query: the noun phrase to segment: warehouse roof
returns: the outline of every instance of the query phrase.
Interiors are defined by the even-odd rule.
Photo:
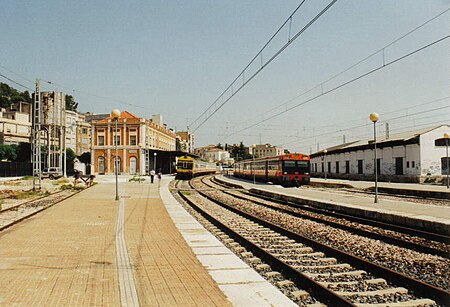
[[[379,148],[390,146],[412,144],[419,142],[418,137],[423,134],[427,133],[443,126],[446,126],[450,128],[450,125],[440,125],[438,126],[430,127],[416,130],[398,133],[391,135],[387,138],[386,135],[377,136],[377,147],[381,147]],[[373,148],[373,138],[369,139],[359,140],[338,145],[326,148],[328,154],[345,152],[359,150],[363,150],[369,148]],[[310,155],[312,158],[318,156],[324,155],[323,149],[322,151],[317,152]]]

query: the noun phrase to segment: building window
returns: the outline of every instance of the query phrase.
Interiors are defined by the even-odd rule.
[[[98,136],[98,146],[104,146],[104,136]]]
[[[334,162],[336,163],[336,173],[339,173],[339,161]]]
[[[321,163],[322,173],[324,173],[324,163],[323,162]]]
[[[331,162],[328,162],[328,166],[327,164],[328,169],[328,173],[331,173]]]
[[[415,168],[415,161],[411,161],[411,167],[414,168]]]
[[[114,135],[114,145],[116,145],[120,146],[120,135],[116,135],[115,137]]]
[[[358,160],[358,174],[363,174],[363,160]]]
[[[82,128],[82,134],[87,134],[87,128]]]
[[[381,159],[379,158],[377,158],[377,174],[380,175],[381,173]]]
[[[449,171],[450,162],[450,158],[444,157],[442,157],[441,160],[441,174],[443,175],[447,175]]]
[[[345,161],[345,164],[346,174],[349,174],[350,172],[350,161]]]
[[[130,145],[135,145],[137,144],[136,139],[137,141],[137,136],[135,135],[130,135]]]
[[[410,163],[411,162],[407,161],[406,166],[406,168],[409,168],[410,167]]]

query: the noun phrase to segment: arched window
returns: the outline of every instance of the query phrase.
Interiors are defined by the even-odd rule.
[[[137,161],[136,157],[130,157],[130,174],[136,174],[137,170]]]

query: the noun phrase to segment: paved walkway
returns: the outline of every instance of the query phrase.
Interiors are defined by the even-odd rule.
[[[126,296],[121,298],[120,283],[128,287],[135,285],[140,306],[226,306],[230,304],[225,296],[194,254],[172,222],[159,196],[158,185],[154,185],[122,182],[119,191],[125,205],[123,215],[125,226],[124,230],[128,255],[123,254],[119,262],[116,256],[125,248],[116,244],[116,236],[119,213],[119,202],[114,201],[114,184],[105,182],[97,185],[27,220],[0,233],[0,306],[126,306]],[[126,257],[134,269],[131,276],[125,271],[129,268]]]
[[[417,183],[405,183],[383,182],[378,182],[378,187],[382,187],[394,189],[419,190],[426,191],[445,192],[450,193],[450,189],[447,188],[446,185],[419,184]],[[374,187],[374,181],[358,181],[354,180],[334,179],[315,178],[311,178],[311,182],[324,183],[328,183],[347,184],[359,189],[364,189]]]

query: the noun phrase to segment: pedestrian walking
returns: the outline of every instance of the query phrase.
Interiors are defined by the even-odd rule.
[[[161,168],[160,170],[159,168],[157,175],[158,179],[161,180],[162,176]]]
[[[153,169],[150,171],[150,175],[151,183],[155,182],[154,181],[155,171]]]

